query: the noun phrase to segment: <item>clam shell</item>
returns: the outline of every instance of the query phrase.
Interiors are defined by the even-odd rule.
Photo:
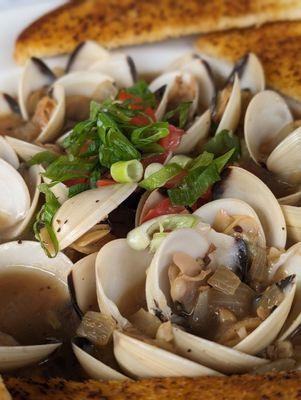
[[[67,247],[90,229],[97,223],[103,219],[129,196],[136,189],[137,185],[135,184],[117,184],[106,187],[88,190],[81,193],[65,201],[59,209],[54,217],[53,224],[53,228],[56,233],[60,248],[63,249]]]
[[[0,117],[3,117],[9,115],[13,113],[19,113],[19,106],[15,99],[6,93],[1,93],[0,91]]]
[[[5,136],[5,138],[9,144],[14,150],[16,153],[21,159],[22,160],[26,162],[30,160],[36,154],[45,150],[44,148],[37,145],[8,136]]]
[[[240,117],[241,111],[241,92],[240,83],[239,79],[237,75],[235,75],[234,80],[232,91],[221,120],[216,131],[217,134],[223,130],[229,130],[233,132],[235,131],[238,125]]]
[[[72,347],[75,355],[82,367],[89,376],[90,378],[98,380],[125,380],[130,378],[117,371],[100,361],[95,358],[83,350],[73,342]]]
[[[161,201],[166,197],[162,195],[158,189],[157,189],[150,192],[145,192],[140,198],[136,212],[135,219],[135,226],[139,226],[142,223],[143,219],[149,210],[153,208]]]
[[[25,218],[30,208],[30,195],[26,183],[20,174],[12,166],[2,159],[0,159],[0,207],[1,230],[9,228]]]
[[[35,212],[37,208],[40,192],[38,187],[41,182],[41,170],[39,166],[35,165],[35,166],[30,167],[27,173],[26,181],[30,196],[30,207],[24,219],[18,222],[14,225],[1,233],[1,239],[11,240],[19,237],[28,227],[34,216]]]
[[[282,205],[281,208],[285,218],[288,238],[288,240],[291,244],[296,243],[301,241],[301,208],[299,207],[287,205]]]
[[[112,54],[109,58],[105,58],[97,61],[90,66],[89,71],[96,71],[107,75],[113,78],[119,88],[124,88],[132,86],[136,80],[137,74],[134,62],[133,62],[132,58],[124,54]]]
[[[214,342],[196,336],[186,332],[176,327],[173,327],[174,343],[179,354],[201,364],[219,371],[226,374],[241,373],[246,373],[254,368],[268,363],[267,359],[252,356]]]
[[[297,192],[290,195],[285,196],[277,199],[281,205],[289,205],[291,206],[298,205],[301,199],[301,192],[299,189]]]
[[[300,158],[301,150],[301,126],[295,130],[295,131],[291,133],[282,141],[277,145],[269,156],[266,164],[268,169],[275,174],[282,177],[286,181],[295,184],[301,183],[301,156]]]
[[[7,162],[11,165],[16,169],[18,169],[20,166],[19,160],[16,153],[12,147],[6,139],[2,136],[0,136],[0,158]]]
[[[285,220],[280,206],[276,198],[270,190],[261,180],[251,173],[239,167],[232,166],[228,168],[225,173],[225,178],[217,185],[215,193],[215,198],[235,198],[247,202],[254,210],[258,216],[264,229],[267,245],[281,248],[285,248],[287,232]]]
[[[181,142],[177,148],[174,152],[176,154],[188,154],[192,152],[198,147],[200,147],[206,140],[209,134],[211,123],[211,114],[210,110],[206,110],[201,116],[196,118],[192,125],[181,138]]]
[[[52,71],[50,70],[44,62],[37,58],[30,58],[26,63],[23,70],[19,84],[18,92],[18,96],[19,104],[22,116],[26,120],[30,119],[29,112],[27,103],[29,95],[33,92],[44,87],[51,85],[56,78]]]
[[[288,133],[286,129],[283,132],[283,128],[292,122],[293,120],[290,110],[282,97],[274,91],[266,90],[255,95],[248,106],[246,113],[244,125],[244,134],[248,150],[253,160],[257,163],[266,162],[267,159],[270,153],[283,139]]]
[[[52,98],[56,101],[56,105],[47,124],[39,135],[36,140],[42,143],[46,142],[50,142],[54,140],[59,134],[64,124],[65,114],[65,92],[63,87],[58,84],[54,84],[52,91]]]
[[[259,92],[263,91],[265,88],[265,75],[264,70],[262,64],[258,58],[254,53],[248,53],[246,57],[242,61],[241,70],[238,66],[238,71],[242,90],[248,90],[254,95]]]
[[[220,373],[170,352],[137,339],[115,330],[114,335],[114,353],[117,360],[122,369],[130,376],[141,378],[166,377],[188,377],[207,376],[211,375],[220,376]]]
[[[54,259],[49,259],[44,252],[38,242],[24,241],[10,242],[0,245],[0,270],[19,265],[26,267],[34,267],[40,269],[53,275],[62,282],[66,284],[67,277],[72,267],[72,263],[64,254],[60,253]],[[30,346],[0,347],[0,372],[8,371],[36,363],[46,358],[62,344],[60,343]],[[66,291],[68,290],[66,285]]]
[[[97,43],[93,41],[87,41],[83,42],[79,44],[71,54],[67,63],[66,72],[69,73],[75,71],[84,71],[88,69],[91,65],[97,61],[106,59],[110,56],[109,52]]]
[[[108,243],[102,247],[97,256],[95,265],[97,294],[99,308],[102,313],[112,316],[121,328],[130,325],[126,317],[136,312],[143,305],[145,296],[145,287],[146,271],[151,261],[152,255],[145,251],[137,251],[132,249],[128,244],[126,239],[118,239]]]

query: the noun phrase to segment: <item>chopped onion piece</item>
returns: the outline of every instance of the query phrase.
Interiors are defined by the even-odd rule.
[[[135,328],[136,328],[142,333],[147,336],[151,338],[155,338],[156,336],[157,331],[161,324],[161,321],[154,315],[141,308],[141,309],[134,314],[129,317],[128,319]]]
[[[116,327],[116,322],[110,317],[100,313],[92,311],[88,311],[84,316],[80,325],[77,330],[77,335],[81,337],[85,337],[94,344],[98,346],[103,346],[107,344],[110,340],[112,336],[113,332]]]
[[[217,290],[228,295],[232,295],[235,293],[241,282],[238,276],[233,272],[229,269],[224,267],[219,267],[214,273],[208,280],[208,284]]]

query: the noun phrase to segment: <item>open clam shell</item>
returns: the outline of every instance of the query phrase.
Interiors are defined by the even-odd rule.
[[[54,275],[57,279],[66,284],[67,277],[72,267],[72,263],[64,254],[60,253],[53,259],[49,259],[45,254],[38,242],[24,241],[11,242],[0,245],[0,270],[2,270],[19,265],[26,267],[33,267]],[[43,360],[61,345],[60,343],[49,344],[30,346],[0,347],[0,371],[7,371],[23,367]],[[66,285],[66,293],[68,289]]]
[[[277,274],[286,275],[296,275],[296,290],[295,295],[293,301],[292,307],[279,336],[278,340],[284,340],[290,337],[290,335],[293,335],[296,330],[300,328],[301,320],[301,244],[298,243],[288,249],[287,252],[281,255],[277,263],[273,266],[273,270],[277,277]]]
[[[39,166],[36,165],[31,167],[26,171],[24,173],[24,178],[28,188],[30,196],[30,207],[25,217],[21,220],[11,227],[1,232],[0,236],[4,239],[11,240],[19,237],[28,227],[34,216],[37,207],[40,194],[38,186],[41,182],[41,170]]]
[[[0,117],[2,117],[15,113],[19,113],[20,111],[19,106],[16,100],[12,97],[6,93],[1,93],[0,91]]]
[[[199,109],[204,110],[209,108],[213,99],[215,95],[215,86],[209,64],[198,54],[194,53],[190,53],[181,57],[176,60],[168,67],[168,71],[179,70],[185,71],[190,73],[196,78],[199,88],[200,97],[199,98]]]
[[[92,64],[100,60],[108,59],[110,55],[108,51],[106,50],[96,42],[88,40],[83,42],[78,45],[70,55],[67,63],[66,72],[69,73],[75,71],[84,71],[88,69]]]
[[[154,208],[157,204],[165,198],[165,196],[161,194],[159,190],[157,189],[150,192],[145,192],[140,198],[136,212],[135,219],[135,226],[139,226],[150,209]]]
[[[188,154],[192,152],[197,148],[201,146],[206,140],[209,134],[211,123],[211,115],[210,110],[206,110],[200,117],[197,117],[191,126],[182,137],[179,145],[174,152],[176,154]]]
[[[1,230],[10,228],[25,218],[30,208],[30,195],[26,183],[18,171],[4,160],[0,158],[0,208]]]
[[[5,137],[6,140],[20,158],[22,160],[26,162],[30,160],[33,156],[43,151],[44,151],[43,147],[18,139],[8,136]]]
[[[287,234],[286,229],[286,225],[282,210],[276,198],[267,186],[257,177],[251,173],[239,167],[231,166],[225,172],[224,179],[215,187],[215,198],[234,198],[242,200],[249,204],[254,210],[258,216],[262,224],[268,246],[274,246],[280,248],[285,248]]]
[[[55,108],[51,113],[50,118],[46,125],[38,136],[36,140],[42,143],[46,142],[50,142],[54,140],[59,134],[63,126],[65,117],[65,92],[63,87],[59,84],[55,84],[51,91],[51,96],[55,102]]]
[[[102,313],[112,316],[121,328],[126,327],[129,323],[126,316],[133,314],[144,305],[145,299],[145,287],[146,271],[151,261],[152,255],[145,251],[137,251],[132,249],[128,244],[126,239],[118,239],[108,243],[102,247],[97,256],[95,265],[96,275],[97,296],[99,308]]]
[[[29,105],[29,97],[33,92],[51,85],[56,78],[52,71],[50,70],[44,62],[37,58],[32,58],[27,61],[22,73],[19,85],[18,92],[18,96],[19,104],[22,116],[25,120],[29,119],[31,112]]]
[[[285,218],[287,230],[288,240],[291,244],[296,243],[301,241],[301,208],[299,207],[287,205],[282,205],[281,208]]]
[[[4,160],[14,167],[16,169],[18,169],[20,165],[19,160],[16,153],[12,147],[6,139],[2,136],[0,136],[0,158]]]
[[[178,355],[137,339],[126,334],[116,330],[114,333],[114,353],[117,360],[122,369],[128,374],[133,377],[143,378],[162,377],[175,377],[180,376],[189,377],[206,376],[213,375],[217,376],[222,374],[218,372],[186,359]]]
[[[115,81],[117,86],[121,88],[125,88],[133,85],[137,78],[137,73],[136,68],[134,62],[132,58],[124,54],[112,54],[109,58],[105,58],[97,61],[90,66],[89,71],[95,71],[111,76]]]
[[[300,158],[301,150],[301,126],[291,133],[283,140],[276,146],[269,156],[266,163],[268,169],[275,174],[283,178],[287,182],[289,182],[293,184],[297,184],[301,183],[301,162]]]
[[[76,338],[72,343],[72,347],[75,355],[83,368],[88,375],[93,379],[100,380],[124,380],[129,379],[127,376],[114,369],[109,366],[98,360],[88,353],[81,348]]]
[[[192,117],[197,110],[199,95],[199,89],[196,80],[192,74],[181,71],[171,71],[163,74],[150,83],[149,88],[152,92],[162,95],[160,102],[155,113],[157,120],[161,120],[168,109],[168,105],[172,100],[173,108],[177,105],[184,101],[192,101],[189,112],[189,116]]]
[[[239,61],[234,68],[232,74],[237,72],[240,79],[241,89],[250,91],[254,95],[259,92],[263,91],[265,88],[265,75],[264,70],[262,64],[258,58],[254,53],[249,53]]]
[[[173,327],[174,344],[179,354],[201,364],[219,371],[226,374],[239,373],[247,372],[254,368],[269,363],[266,359],[249,355],[236,350],[191,334],[182,330],[177,327]]]
[[[293,121],[291,113],[283,98],[275,92],[270,90],[265,90],[255,95],[248,106],[246,113],[244,125],[244,133],[247,147],[250,155],[255,162],[259,164],[263,162],[265,163],[269,155],[272,151],[290,132],[286,129],[282,129]]]
[[[232,87],[231,93],[228,100],[221,119],[217,128],[216,133],[218,133],[224,130],[229,130],[233,132],[235,131],[238,125],[240,119],[241,111],[241,92],[240,83],[239,79],[237,75],[235,75],[234,80]]]
[[[103,219],[129,196],[136,189],[137,185],[135,184],[117,184],[109,186],[85,191],[65,201],[59,209],[54,217],[53,224],[53,228],[56,234],[60,249],[64,249],[92,228],[95,224]]]

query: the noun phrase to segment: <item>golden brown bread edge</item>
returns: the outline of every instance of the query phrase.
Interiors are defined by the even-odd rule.
[[[12,399],[5,386],[2,380],[2,379],[0,375],[0,400],[12,400]]]
[[[297,100],[301,101],[301,21],[294,22],[285,22],[268,24],[257,28],[251,28],[240,30],[233,30],[228,32],[207,34],[199,38],[196,45],[199,50],[206,54],[233,62],[237,60],[245,54],[252,51],[258,55],[264,67],[267,81],[267,85]]]
[[[264,376],[247,375],[226,377],[175,378],[160,378],[136,381],[129,381],[100,382],[91,380],[83,382],[66,381],[59,379],[44,380],[8,378],[5,382],[14,400],[89,400],[93,399],[101,400],[142,399],[153,400],[157,399],[164,400],[176,399],[203,400],[282,400],[301,400],[301,373],[297,372],[280,373],[268,374]]]
[[[57,55],[71,52],[77,44],[85,40],[94,40],[108,48],[152,42],[185,35],[215,31],[233,28],[238,28],[261,24],[268,21],[283,20],[292,20],[301,18],[301,0],[150,0],[77,0],[66,4],[40,18],[23,31],[17,39],[15,50],[15,58],[18,63],[24,63],[27,58],[33,56],[40,57]]]

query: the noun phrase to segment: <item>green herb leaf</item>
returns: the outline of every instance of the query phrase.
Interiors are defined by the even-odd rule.
[[[214,154],[210,153],[209,153],[206,150],[189,163],[189,170],[191,170],[202,167],[206,167],[211,164],[214,158]]]
[[[133,159],[140,159],[141,155],[127,138],[120,130],[114,120],[104,113],[102,111],[98,116],[97,122],[98,132],[101,142],[99,150],[99,158],[100,164],[108,168],[110,168],[113,163],[120,161],[125,161]]]
[[[49,165],[50,164],[56,160],[59,156],[59,155],[49,151],[43,151],[39,153],[38,153],[31,158],[27,163],[28,166],[34,166],[32,165],[42,164],[45,166]]]
[[[96,158],[92,160],[91,159],[87,160],[70,156],[61,156],[50,165],[49,166],[44,173],[44,177],[45,176],[53,181],[57,181],[62,182],[67,180],[79,178],[84,177],[88,177],[91,171],[94,169],[97,162]]]
[[[156,100],[155,96],[150,90],[148,85],[145,81],[141,80],[137,82],[132,86],[131,87],[126,89],[126,93],[127,92],[135,96],[140,98],[145,106],[154,107],[156,106]]]
[[[182,129],[186,126],[188,120],[189,114],[190,109],[192,102],[181,102],[175,109],[170,111],[165,114],[162,120],[167,121],[178,127]]]
[[[44,183],[39,185],[39,191],[45,194],[45,203],[42,207],[36,218],[33,229],[35,234],[35,238],[40,242],[42,247],[46,253],[48,257],[55,257],[59,250],[59,246],[57,238],[55,233],[52,227],[53,218],[60,206],[60,203],[52,192],[50,188],[58,182],[53,182],[50,186]]]
[[[64,140],[62,144],[63,148],[64,148],[71,154],[75,156],[78,155],[83,146],[88,140],[95,141],[97,137],[96,122],[93,120],[85,120],[87,121],[82,121],[75,125],[72,131]]]
[[[192,206],[212,185],[220,179],[217,166],[213,162],[209,166],[204,169],[201,166],[201,171],[197,168],[193,170],[184,178],[179,187],[168,190],[168,194],[171,200],[174,205]]]
[[[204,145],[203,149],[214,154],[215,156],[219,156],[225,154],[229,150],[233,148],[236,150],[233,154],[232,161],[236,161],[240,156],[240,142],[238,137],[231,132],[227,130],[223,130],[218,133],[212,138]]]
[[[70,198],[82,192],[90,189],[90,184],[88,183],[78,183],[80,184],[71,185],[73,186],[69,187],[68,193],[68,197]]]
[[[232,149],[223,155],[215,159],[213,162],[217,167],[219,173],[221,173],[224,168],[228,163],[229,162],[233,160],[233,156],[236,150],[235,151],[235,148]]]
[[[147,178],[143,180],[139,183],[139,186],[147,190],[153,190],[157,188],[161,187],[169,180],[184,170],[177,164],[173,163],[174,164],[168,164],[163,167],[158,171],[154,173]]]
[[[167,137],[169,133],[168,122],[158,122],[150,125],[144,126],[143,127],[134,129],[131,134],[131,141],[135,147],[143,150],[151,144],[156,142],[162,138]]]

